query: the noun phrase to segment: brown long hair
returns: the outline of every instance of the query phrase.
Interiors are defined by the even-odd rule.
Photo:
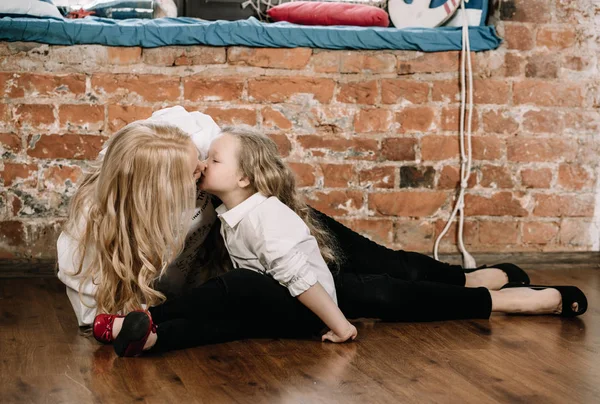
[[[94,164],[92,171],[86,174],[71,202],[65,231],[79,242],[79,266],[74,275],[83,274],[85,279],[91,278],[97,286],[96,297],[98,313],[128,312],[140,308],[142,304],[155,305],[165,300],[165,296],[154,288],[155,283],[165,272],[169,264],[183,249],[186,235],[190,225],[195,203],[195,181],[189,170],[189,147],[193,144],[188,135],[174,126],[141,122],[131,124],[122,129],[110,139],[106,155]]]
[[[341,257],[337,244],[331,235],[315,217],[309,207],[297,192],[294,174],[280,156],[275,142],[267,136],[248,128],[241,126],[232,126],[223,128],[222,132],[233,136],[238,139],[240,143],[238,160],[242,174],[248,178],[253,189],[268,197],[274,196],[291,209],[306,223],[312,235],[316,238],[321,254],[327,263],[339,267]]]

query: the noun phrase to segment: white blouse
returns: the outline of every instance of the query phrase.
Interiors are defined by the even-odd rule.
[[[267,197],[258,192],[228,211],[224,204],[215,209],[221,222],[221,233],[235,268],[243,268],[269,275],[288,289],[292,296],[297,296],[306,291],[318,281],[337,304],[336,292],[333,277],[321,254],[316,240],[303,220],[292,210],[275,197]]]

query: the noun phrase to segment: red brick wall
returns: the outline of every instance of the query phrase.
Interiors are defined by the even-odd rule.
[[[219,124],[248,123],[272,135],[295,171],[312,205],[339,218],[353,228],[388,246],[429,252],[452,207],[458,176],[459,53],[455,52],[426,54],[409,51],[356,52],[303,49],[269,49],[186,47],[150,49],[91,46],[58,47],[29,43],[0,43],[0,257],[52,257],[60,223],[65,217],[67,203],[88,159],[94,158],[105,140],[126,123],[149,116],[153,110],[177,104],[211,114]],[[466,242],[470,251],[511,251],[594,250],[599,248],[600,187],[597,180],[600,154],[600,98],[598,66],[598,28],[594,26],[594,9],[589,0],[525,0],[495,3],[492,20],[506,41],[498,50],[475,54],[474,167],[466,200]],[[454,235],[443,244],[443,251],[454,251]]]

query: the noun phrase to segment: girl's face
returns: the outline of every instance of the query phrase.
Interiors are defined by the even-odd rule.
[[[240,173],[238,160],[239,142],[234,136],[225,133],[213,141],[209,149],[207,159],[202,163],[202,176],[200,182],[200,189],[215,195],[220,196],[244,186],[243,175]]]

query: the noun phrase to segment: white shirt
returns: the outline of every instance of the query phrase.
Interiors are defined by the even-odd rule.
[[[292,210],[275,197],[266,197],[258,192],[228,211],[224,204],[215,209],[221,222],[221,233],[235,268],[243,268],[270,275],[289,290],[292,296],[297,296],[306,291],[318,281],[337,305],[336,292],[333,277],[321,254],[316,240],[303,220]]]

